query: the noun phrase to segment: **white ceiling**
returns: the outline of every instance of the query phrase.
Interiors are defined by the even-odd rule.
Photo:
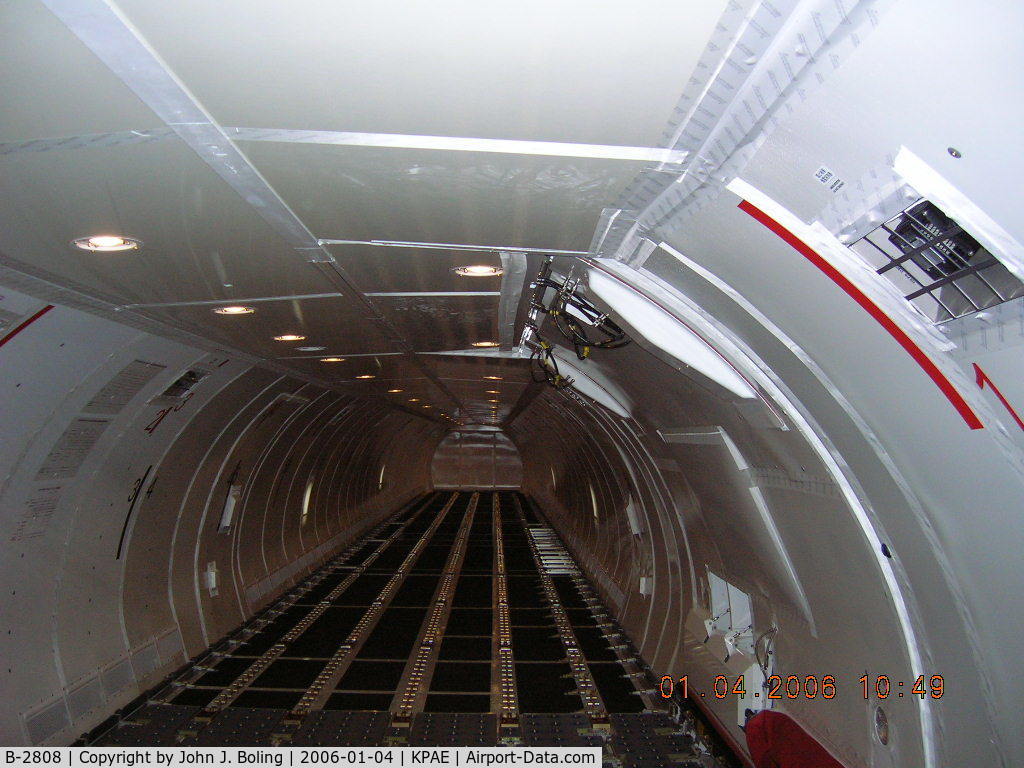
[[[501,280],[456,278],[451,268],[466,263],[499,264],[497,252],[330,245],[340,276],[313,264],[231,180],[217,155],[201,157],[195,142],[163,121],[171,95],[140,92],[131,81],[153,66],[221,128],[286,129],[277,140],[237,140],[233,145],[315,238],[460,243],[533,249],[587,250],[600,215],[651,162],[597,157],[534,153],[529,146],[486,152],[312,143],[286,131],[310,130],[656,147],[725,2],[558,3],[522,2],[505,7],[469,2],[223,2],[124,0],[116,6],[115,35],[95,20],[110,12],[101,0],[64,0],[54,14],[41,2],[7,3],[0,8],[0,247],[4,263],[258,356],[275,359],[304,375],[371,394],[393,386],[417,391],[440,412],[480,413],[491,396],[464,381],[491,373],[521,384],[502,388],[498,413],[509,414],[530,376],[522,359],[396,354],[466,350],[474,341],[497,340]],[[142,250],[121,254],[88,254],[69,247],[70,239],[101,232],[141,238]],[[214,303],[258,299],[254,316],[214,316]],[[473,291],[486,295],[389,297],[379,293]],[[393,354],[321,364],[319,355]],[[302,333],[308,340],[285,345],[270,339],[280,333]],[[372,360],[376,380],[354,380]],[[295,352],[302,345],[325,346],[323,353]],[[119,50],[124,34],[143,43]],[[518,298],[523,285],[508,285],[505,295]]]

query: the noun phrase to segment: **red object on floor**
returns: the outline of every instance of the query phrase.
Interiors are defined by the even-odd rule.
[[[787,715],[766,710],[755,715],[747,722],[745,730],[748,747],[756,768],[844,768],[841,764]]]

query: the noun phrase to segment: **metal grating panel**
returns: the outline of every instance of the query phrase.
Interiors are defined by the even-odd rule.
[[[31,744],[41,744],[48,738],[66,728],[70,725],[67,709],[63,697],[57,700],[30,715],[25,716],[25,724]]]
[[[96,676],[67,694],[67,705],[72,721],[77,721],[94,709],[103,704],[105,700],[103,688],[99,676]]]
[[[132,654],[131,661],[137,679],[142,679],[156,670],[160,665],[160,661],[157,649],[155,643],[151,643],[137,650]]]
[[[105,691],[108,698],[113,696],[117,693],[134,684],[134,674],[130,660],[125,658],[105,670],[101,672],[101,680]]]
[[[166,665],[176,662],[182,661],[184,657],[180,636],[176,628],[158,638],[156,642],[156,647],[162,665]]]

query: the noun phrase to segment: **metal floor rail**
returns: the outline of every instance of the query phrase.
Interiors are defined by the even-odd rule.
[[[553,531],[526,497],[516,492],[435,492],[418,499],[325,564],[236,632],[210,648],[131,711],[122,712],[113,723],[82,738],[79,743],[99,745],[296,746],[595,746],[605,747],[606,763],[631,767],[723,765],[688,725],[675,722],[643,673],[635,653]]]

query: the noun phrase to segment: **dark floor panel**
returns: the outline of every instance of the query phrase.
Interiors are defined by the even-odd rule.
[[[517,545],[509,545],[507,542],[504,548],[506,571],[511,573],[522,572],[537,573],[537,568],[531,550],[527,544]]]
[[[235,707],[241,707],[267,709],[290,709],[303,697],[301,692],[288,691],[256,690],[249,689],[241,693],[230,706]]]
[[[520,711],[534,713],[567,713],[578,712],[583,709],[583,701],[576,692],[551,692],[546,694],[540,691],[529,691],[524,695],[520,695],[519,700]]]
[[[308,610],[317,604],[325,600],[330,592],[337,586],[335,585],[325,585],[323,586],[316,586],[297,597],[296,604],[306,606]]]
[[[540,577],[510,575],[508,579],[508,599],[510,607],[535,607],[548,604]]]
[[[433,597],[440,579],[440,575],[431,575],[409,574],[390,602],[393,606],[429,606],[433,601]]]
[[[312,605],[325,599],[330,592],[349,575],[349,572],[341,572],[343,573],[332,574],[303,592],[296,600],[296,603],[302,605]]]
[[[491,576],[460,576],[452,602],[452,606],[463,607],[490,607],[493,599],[492,592],[493,580]]]
[[[446,635],[464,635],[491,636],[493,629],[493,616],[490,608],[478,609],[453,608],[450,613],[446,628]]]
[[[490,660],[492,652],[492,641],[490,637],[454,637],[446,635],[441,645],[439,659],[444,660]]]
[[[306,688],[313,682],[325,665],[325,661],[317,660],[279,659],[270,664],[265,671],[254,680],[252,686],[260,688]]]
[[[608,641],[598,628],[579,627],[574,629],[578,645],[588,661],[603,661],[616,662],[618,658],[610,646]]]
[[[588,606],[575,584],[572,577],[568,576],[554,576],[552,578],[561,603],[566,608],[584,608]]]
[[[453,713],[439,712],[435,713],[421,713],[414,716],[409,732],[408,739],[409,746],[467,746],[480,747],[497,745],[497,717],[491,714]]]
[[[623,667],[617,663],[589,664],[590,671],[607,710],[611,713],[624,713],[641,712],[645,708],[642,700],[636,693],[636,689],[630,678],[624,676],[625,672]]]
[[[528,525],[539,525],[541,522],[532,502],[520,493],[514,493],[518,498],[520,506]],[[515,503],[510,501],[510,505]]]
[[[428,610],[424,608],[389,608],[383,614],[358,655],[362,658],[405,659],[409,656]]]
[[[289,644],[282,655],[292,657],[326,658],[332,656],[339,646],[346,638],[365,613],[367,608],[359,607],[331,606],[294,641]]]
[[[240,658],[226,657],[217,662],[214,669],[204,674],[195,681],[196,684],[206,686],[216,686],[225,687],[235,680],[240,674],[250,667],[254,660],[250,658]]]
[[[232,651],[232,656],[260,656],[267,652],[272,646],[278,643],[280,639],[280,635],[272,635],[261,632],[257,632]]]
[[[314,659],[312,658],[327,659],[334,655],[349,632],[341,631],[336,633],[311,631],[307,630],[295,641],[289,644],[282,655],[288,657]]]
[[[390,718],[387,712],[373,712],[324,710],[311,713],[303,722],[291,741],[294,746],[379,746],[384,744],[390,724]]]
[[[494,566],[494,553],[492,547],[471,546],[467,546],[462,569],[465,571],[491,571]]]
[[[95,742],[95,746],[174,746],[179,729],[189,722],[199,710],[199,706],[181,706],[161,704],[148,704],[137,711],[103,735]]]
[[[365,573],[361,575],[334,600],[335,604],[342,605],[359,605],[368,606],[376,599],[391,577],[390,575],[373,573]]]
[[[368,661],[355,659],[336,688],[341,689],[364,691],[395,691],[407,663],[403,661]]]
[[[418,538],[430,526],[430,518],[434,517],[436,513],[429,510],[415,520],[404,529],[402,539],[409,539]]]
[[[660,768],[665,765],[680,766],[684,768],[698,768],[703,764],[694,750],[692,739],[679,731],[679,727],[668,717],[661,713],[645,713],[641,714],[613,714],[611,718],[612,728],[611,749],[626,768]]]
[[[524,714],[520,720],[521,726],[520,735],[524,746],[603,746],[604,742],[601,736],[594,732],[586,715],[581,713],[574,714]]]
[[[341,629],[349,633],[365,614],[367,609],[363,606],[332,605],[326,608],[325,612],[308,628],[316,631],[337,630]]]
[[[565,658],[565,647],[554,628],[512,627],[512,635],[513,655],[517,660],[528,661],[556,661]]]
[[[394,542],[387,547],[373,562],[370,567],[375,570],[397,570],[408,556],[412,548],[412,544],[403,542]]]
[[[490,708],[490,695],[446,694],[435,694],[426,696],[425,712],[449,712],[488,713]]]
[[[510,609],[510,621],[513,626],[547,626],[556,627],[553,614],[549,608],[532,608],[514,607]]]
[[[211,722],[201,730],[196,738],[191,740],[193,745],[210,747],[225,746],[270,746],[270,739],[285,713],[282,709],[253,709],[238,707],[225,710],[217,714]]]
[[[374,552],[381,546],[379,541],[370,542],[361,547],[351,556],[344,561],[349,564],[361,564]]]
[[[344,710],[386,711],[390,706],[393,694],[363,694],[341,692],[331,694],[323,709]]]
[[[488,692],[490,688],[491,676],[491,665],[487,663],[447,662],[437,662],[430,684],[430,691]]]
[[[419,571],[442,570],[446,563],[452,547],[447,546],[426,546],[419,557],[414,564],[412,570]]]
[[[221,689],[201,688],[196,688],[186,687],[173,697],[170,703],[179,706],[196,706],[201,707],[205,706],[219,694]]]
[[[583,626],[597,626],[597,620],[589,609],[569,609],[565,611],[571,623],[574,627]]]
[[[520,710],[524,712],[574,712],[582,709],[582,702],[576,691],[575,682],[571,675],[571,669],[568,663],[560,664],[522,663],[517,661],[515,665],[516,684]]]
[[[456,537],[456,532],[449,533],[441,531],[436,533],[430,539],[427,546],[423,549],[444,550],[450,554],[451,549],[455,543]],[[445,564],[441,562],[435,562],[429,567],[436,570],[441,568]],[[426,568],[426,564],[424,564],[423,568]]]

